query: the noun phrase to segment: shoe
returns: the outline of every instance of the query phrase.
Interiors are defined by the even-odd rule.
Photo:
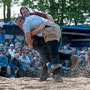
[[[43,67],[40,77],[39,81],[46,81],[48,77],[48,69],[46,65],[46,63]]]
[[[47,64],[48,68],[48,74],[55,72],[53,71],[61,67],[61,64],[53,64],[49,63]]]
[[[71,65],[72,63],[71,67],[71,71],[73,71],[78,67],[80,59],[79,56],[75,55],[72,55],[70,61],[71,59]]]

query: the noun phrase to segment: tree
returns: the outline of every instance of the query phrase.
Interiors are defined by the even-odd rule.
[[[27,6],[33,11],[35,11],[37,9],[38,11],[42,11],[42,12],[51,14],[53,17],[56,23],[62,25],[67,25],[65,24],[70,25],[72,23],[74,23],[76,25],[80,23],[84,23],[89,16],[90,14],[90,5],[89,0],[24,0],[22,4],[23,5]]]
[[[10,21],[11,17],[11,4],[12,0],[8,0],[8,3],[7,0],[0,0],[0,1],[3,5],[3,10],[4,22]]]

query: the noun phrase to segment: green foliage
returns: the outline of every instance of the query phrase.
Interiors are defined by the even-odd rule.
[[[90,17],[90,0],[22,0],[24,1],[20,4],[23,6],[28,6],[26,7],[30,8],[30,11],[38,11],[51,14],[53,17],[56,23],[60,24],[61,25],[71,25],[69,24],[74,23],[76,25],[80,23],[84,23],[86,20],[87,19]],[[2,4],[5,5],[5,10],[7,6],[8,7],[11,7],[11,4],[9,4],[13,1],[12,0],[8,0],[8,3],[7,0],[0,0],[0,3],[4,3]],[[14,4],[18,4],[18,1],[15,1]],[[88,22],[87,23],[88,25]]]

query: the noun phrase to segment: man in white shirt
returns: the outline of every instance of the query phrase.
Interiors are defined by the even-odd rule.
[[[14,49],[14,45],[12,44],[10,44],[10,49],[8,50],[10,55],[11,55],[12,58],[14,58],[15,50]]]
[[[30,60],[28,56],[26,56],[26,52],[24,50],[22,53],[22,56],[20,56],[20,62],[22,66],[22,68],[24,68],[29,69],[30,67]]]

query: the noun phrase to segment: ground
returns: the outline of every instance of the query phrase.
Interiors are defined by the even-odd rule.
[[[73,78],[65,78],[64,76],[63,80],[64,78],[64,82],[62,83],[56,83],[52,80],[54,79],[49,78],[48,81],[40,82],[39,83],[38,78],[29,78],[25,77],[21,78],[8,78],[0,77],[0,90],[90,90],[90,78],[81,77]]]

